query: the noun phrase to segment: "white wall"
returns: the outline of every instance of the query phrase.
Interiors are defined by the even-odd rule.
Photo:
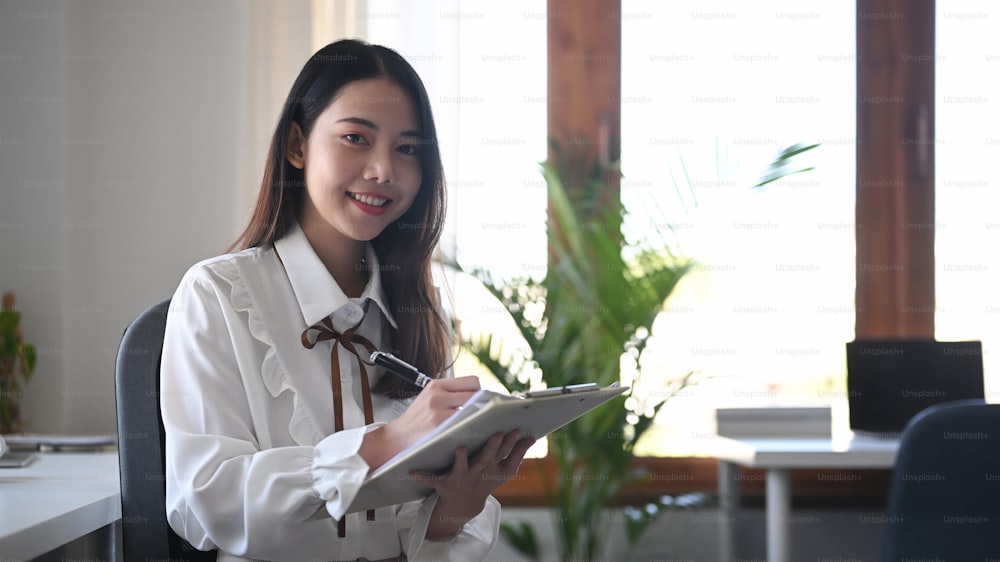
[[[197,260],[221,253],[242,229],[258,187],[269,135],[293,78],[312,51],[310,41],[309,0],[245,1],[32,0],[0,2],[0,290],[16,291],[26,340],[40,348],[37,371],[25,390],[25,409],[30,432],[109,433],[115,432],[114,373],[115,354],[124,328],[145,307],[171,294],[184,271]]]

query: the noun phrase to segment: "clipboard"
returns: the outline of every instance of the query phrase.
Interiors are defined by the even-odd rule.
[[[462,445],[468,447],[470,459],[492,435],[519,429],[526,435],[542,438],[625,392],[629,387],[611,386],[602,388],[595,384],[585,384],[534,391],[519,395],[508,395],[486,390],[479,390],[457,411],[434,430],[392,458],[367,476],[347,511],[351,513],[424,498],[431,493],[432,489],[412,479],[408,473],[414,469],[430,472],[444,471],[453,464],[455,450]]]

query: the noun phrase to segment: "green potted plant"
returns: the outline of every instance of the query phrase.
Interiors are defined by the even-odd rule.
[[[668,400],[694,381],[690,372],[654,387],[642,379],[641,359],[653,324],[677,284],[694,265],[675,248],[622,240],[621,227],[625,211],[619,199],[608,201],[608,181],[618,174],[618,168],[598,169],[572,181],[582,185],[566,186],[567,171],[581,173],[574,160],[559,154],[556,164],[543,163],[541,169],[547,185],[549,205],[548,239],[550,255],[548,272],[540,281],[529,278],[498,283],[482,270],[474,273],[510,315],[519,332],[521,352],[511,352],[512,345],[489,333],[463,334],[463,347],[512,392],[529,390],[541,372],[541,381],[547,388],[594,381],[603,386],[618,382],[631,388],[626,394],[564,427],[548,439],[548,452],[556,473],[542,475],[547,503],[555,508],[554,521],[561,559],[601,559],[609,555],[605,550],[611,521],[624,521],[630,549],[665,507],[696,505],[697,501],[662,498],[639,508],[626,508],[615,517],[607,518],[608,510],[625,485],[651,476],[634,470],[630,463],[635,446]],[[779,153],[756,188],[809,168],[791,170],[791,158],[816,146],[793,145]],[[525,555],[535,558],[540,554],[533,529],[524,524],[503,526],[505,538]]]
[[[5,292],[2,298],[2,308],[0,308],[0,434],[23,432],[23,422],[20,409],[21,389],[22,384],[30,379],[35,367],[37,352],[33,345],[24,342],[20,323],[21,315],[15,308],[15,295],[11,292]]]

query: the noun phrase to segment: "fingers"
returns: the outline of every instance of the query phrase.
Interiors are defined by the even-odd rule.
[[[469,494],[489,494],[516,473],[527,451],[535,442],[535,437],[522,437],[519,429],[503,434],[498,433],[492,436],[477,454],[471,467],[469,463],[467,447],[456,448],[453,466],[448,471],[441,473],[433,473],[416,470],[409,472],[411,479],[437,491],[441,496],[466,498]]]
[[[459,447],[455,453],[455,461],[453,466],[451,472],[461,474],[468,470],[468,453],[466,447]]]
[[[490,463],[494,463],[498,460],[500,451],[504,438],[503,434],[498,433],[491,436],[480,451],[476,454],[476,465],[479,466],[485,465]]]
[[[472,393],[464,392],[432,392],[427,395],[426,400],[426,404],[431,408],[437,410],[443,410],[450,415],[455,410],[464,405],[468,399],[472,396]]]
[[[453,410],[463,405],[480,387],[479,379],[473,375],[449,379],[437,379],[428,384],[420,395],[432,408]]]
[[[434,380],[424,388],[401,416],[389,422],[383,431],[386,438],[384,442],[391,444],[388,448],[391,453],[400,451],[431,431],[456,412],[480,387],[478,378],[474,376]]]
[[[429,383],[428,387],[434,386],[452,392],[466,392],[473,393],[481,388],[479,379],[475,376],[463,376],[461,377],[436,379]]]
[[[411,471],[409,474],[412,479],[423,484],[428,487],[437,489],[446,476],[444,475],[419,471]]]
[[[504,435],[499,447],[497,454],[497,459],[500,460],[506,459],[511,453],[515,446],[522,439],[522,432],[518,429],[511,431]]]
[[[513,457],[517,459],[513,462],[515,467],[519,464],[527,450],[536,440],[532,437],[524,437],[520,429],[516,429],[504,434],[497,433],[490,438],[476,456],[474,465],[478,468],[482,468],[488,465],[498,465]]]
[[[503,462],[506,469],[512,469],[512,472],[517,470],[525,455],[528,450],[537,440],[533,437],[528,437],[518,441]]]
[[[469,468],[468,461],[468,450],[464,447],[459,447],[455,452],[455,459],[452,467],[444,473],[434,473],[416,470],[409,472],[411,478],[428,486],[437,489],[444,480],[454,476],[459,478],[463,477]]]

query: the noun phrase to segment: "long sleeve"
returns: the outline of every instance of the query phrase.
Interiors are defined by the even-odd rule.
[[[225,305],[227,295],[219,294],[219,285],[202,279],[189,279],[178,290],[173,299],[165,337],[161,373],[161,409],[167,437],[167,508],[170,525],[198,549],[219,548],[231,554],[277,559],[282,557],[281,545],[311,542],[321,527],[333,527],[330,519],[304,523],[327,502],[338,503],[344,490],[352,496],[369,469],[357,452],[367,428],[362,427],[331,434],[314,447],[288,445],[261,450],[240,368],[251,369],[235,351],[233,343],[241,338],[232,332]]]

